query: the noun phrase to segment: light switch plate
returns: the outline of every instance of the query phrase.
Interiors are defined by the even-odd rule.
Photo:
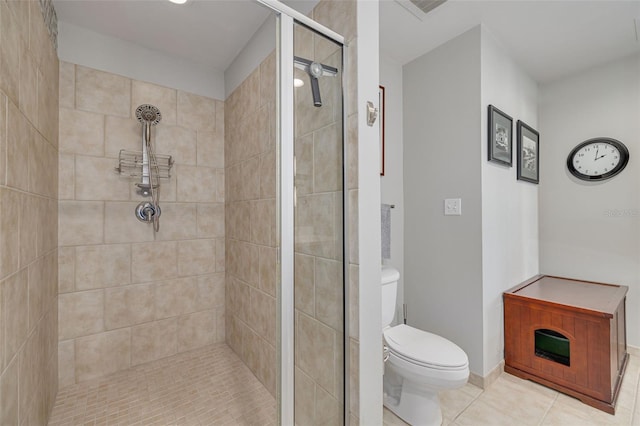
[[[444,215],[458,215],[458,216],[462,214],[461,209],[461,199],[459,198],[453,198],[449,199],[445,199],[444,202]]]

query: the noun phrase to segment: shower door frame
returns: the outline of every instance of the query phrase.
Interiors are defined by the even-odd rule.
[[[278,299],[278,330],[279,340],[277,385],[278,405],[278,421],[280,425],[293,425],[295,396],[294,375],[295,366],[294,339],[295,334],[294,321],[295,317],[294,296],[294,224],[295,212],[294,157],[294,23],[297,22],[339,44],[342,50],[342,135],[343,149],[342,174],[343,210],[342,214],[343,238],[343,358],[344,362],[343,395],[344,426],[349,424],[349,293],[346,286],[349,281],[348,240],[348,194],[346,182],[347,170],[347,110],[346,88],[347,64],[346,45],[344,37],[308,17],[276,0],[254,0],[276,12],[277,31],[276,57],[277,69],[277,117],[276,121],[277,137],[278,187],[277,191],[280,241],[278,248],[280,295]]]

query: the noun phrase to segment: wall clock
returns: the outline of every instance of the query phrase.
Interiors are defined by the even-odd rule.
[[[567,166],[572,175],[579,179],[587,181],[604,180],[611,178],[621,172],[627,165],[629,158],[629,152],[626,146],[620,141],[610,138],[606,138],[601,137],[587,140],[579,144],[572,150],[567,159]]]

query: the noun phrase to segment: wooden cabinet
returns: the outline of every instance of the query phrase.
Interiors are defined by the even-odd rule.
[[[587,404],[614,415],[616,401],[627,362],[625,303],[628,287],[624,286],[582,281],[542,275],[537,275],[504,293],[505,371],[516,376],[534,381],[577,398]],[[549,346],[536,341],[536,330],[539,336],[552,335],[554,340],[560,342],[561,350],[554,350],[553,341]],[[568,349],[569,356],[565,358],[564,349]]]

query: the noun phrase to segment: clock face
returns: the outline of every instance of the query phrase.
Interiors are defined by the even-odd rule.
[[[599,180],[611,178],[620,172],[627,164],[629,155],[626,146],[617,140],[605,138],[599,138],[586,141],[580,144],[572,151],[567,160],[567,165],[571,173],[578,178],[584,180]]]

